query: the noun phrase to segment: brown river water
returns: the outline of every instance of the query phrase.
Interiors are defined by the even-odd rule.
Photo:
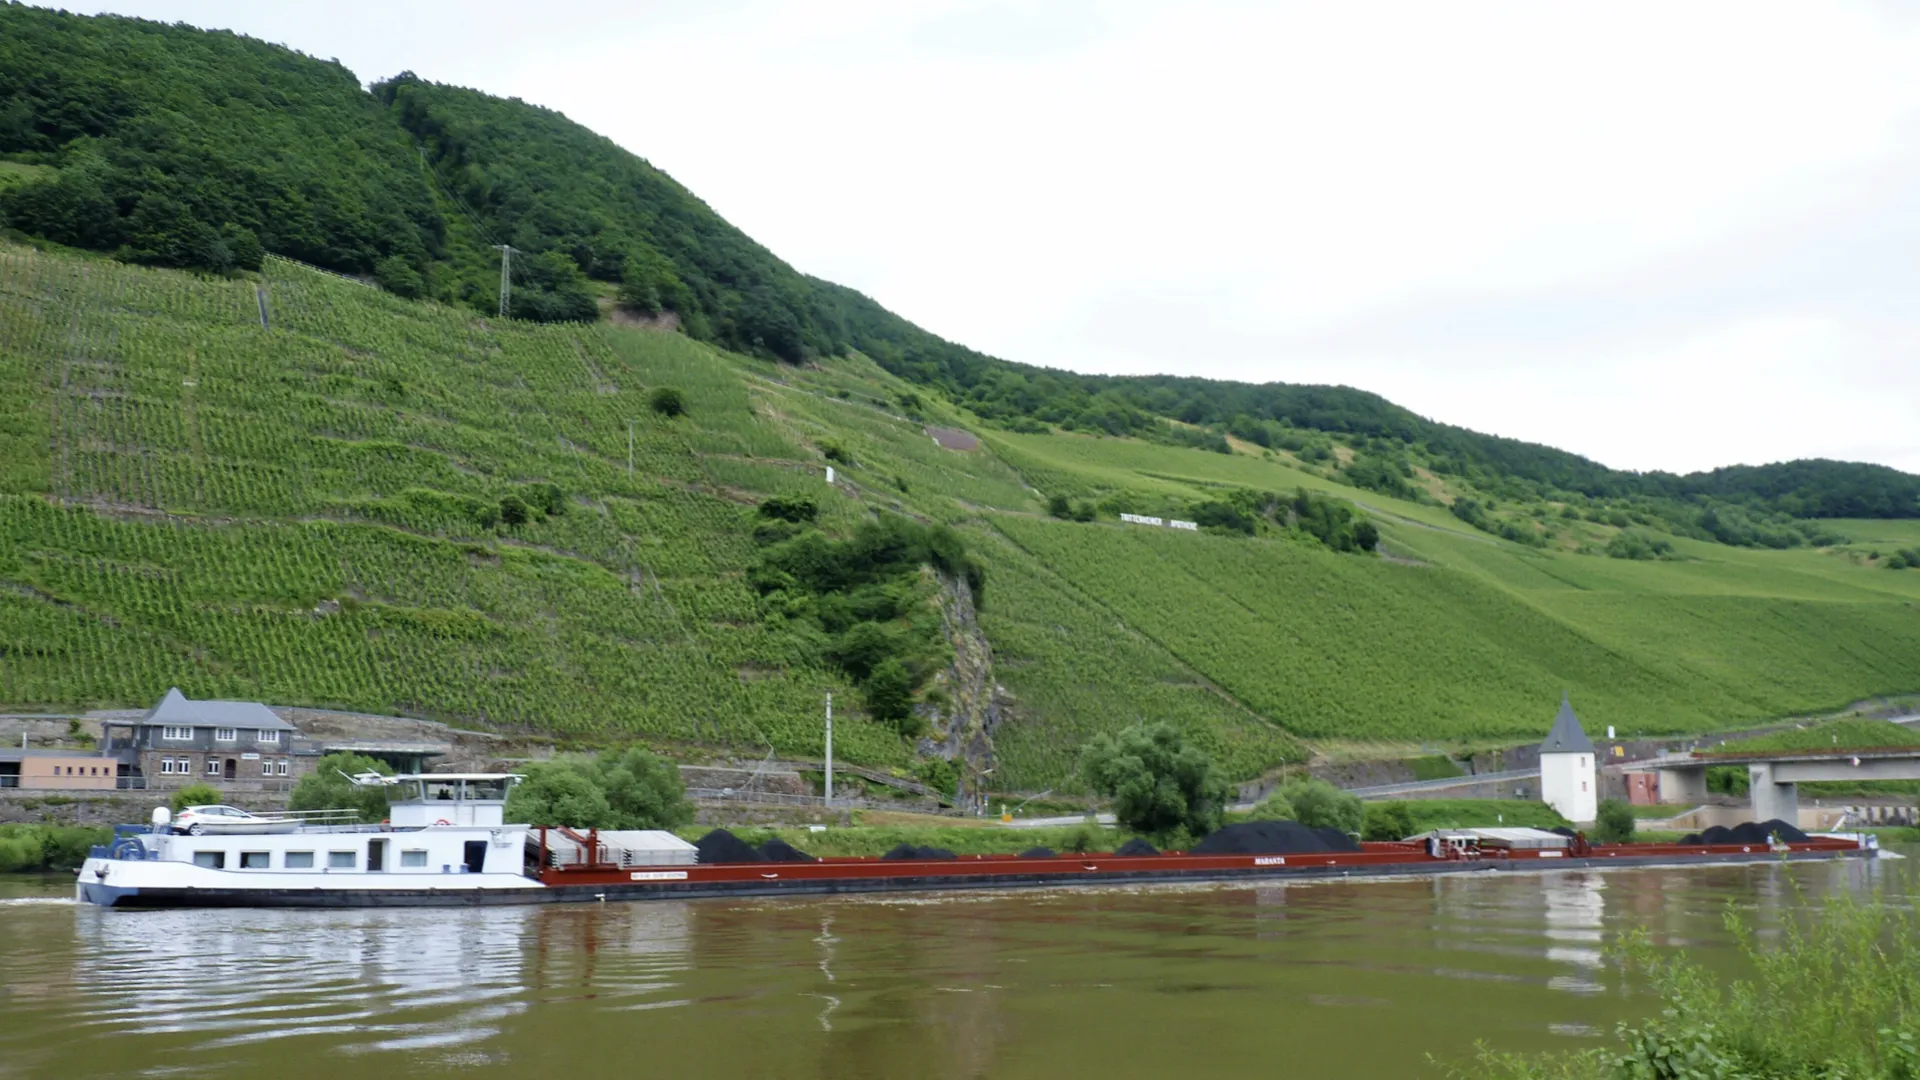
[[[1654,1000],[1607,962],[1605,947],[1636,926],[1731,973],[1739,967],[1721,918],[1730,903],[1772,923],[1796,900],[1873,887],[1908,893],[1920,860],[1464,875],[1433,879],[1215,886],[1159,886],[887,897],[677,901],[469,910],[111,912],[71,904],[69,880],[0,879],[0,1080],[162,1077],[364,1080],[449,1074],[567,1080],[607,1077],[899,1077],[1442,1076],[1428,1058],[1466,1057],[1477,1039],[1513,1051],[1591,1045],[1618,1022],[1654,1011]]]

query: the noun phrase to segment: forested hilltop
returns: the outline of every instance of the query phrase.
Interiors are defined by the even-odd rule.
[[[649,164],[548,110],[401,75],[365,89],[341,66],[225,33],[0,5],[0,709],[147,706],[166,690],[411,715],[598,743],[639,739],[689,755],[816,752],[821,698],[835,693],[837,753],[932,782],[1031,791],[1074,786],[1080,746],[1138,720],[1170,721],[1238,779],[1349,744],[1462,747],[1536,740],[1565,689],[1588,722],[1633,734],[1706,731],[1920,687],[1920,479],[1877,466],[1811,461],[1683,476],[1621,474],[1570,454],[1439,425],[1359,390],[1171,378],[1105,379],[1006,363],[936,339],[857,294],[793,270]],[[513,318],[497,317],[497,242],[517,249]]]
[[[1462,519],[1508,538],[1539,531],[1499,503],[1577,502],[1681,534],[1747,546],[1795,546],[1831,536],[1794,519],[1920,517],[1920,478],[1870,464],[1806,461],[1686,475],[1625,473],[1565,452],[1432,422],[1365,391],[1336,387],[1235,383],[1175,376],[1094,377],[994,359],[928,334],[854,291],[804,275],[734,228],[664,172],[549,109],[400,75],[363,89],[344,67],[235,35],[117,17],[87,18],[8,4],[0,15],[0,219],[16,231],[150,265],[218,270],[257,269],[264,251],[375,280],[392,292],[493,311],[498,301],[496,243],[520,250],[513,313],[537,321],[595,320],[612,298],[639,316],[667,317],[690,337],[788,362],[860,352],[893,374],[943,393],[978,417],[1019,431],[1078,430],[1225,449],[1228,439],[1336,463],[1355,485],[1402,496],[1421,472],[1454,479],[1479,497]],[[1335,440],[1361,454],[1357,463],[1333,449]]]

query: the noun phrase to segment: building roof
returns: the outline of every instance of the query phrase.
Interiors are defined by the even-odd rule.
[[[1594,745],[1584,732],[1571,706],[1569,697],[1563,693],[1563,701],[1546,738],[1540,746],[1540,753],[1595,753]]]
[[[188,699],[176,688],[171,688],[156,706],[140,722],[146,725],[171,725],[193,727],[221,727],[276,731],[293,731],[297,730],[261,703],[232,701],[197,701]]]

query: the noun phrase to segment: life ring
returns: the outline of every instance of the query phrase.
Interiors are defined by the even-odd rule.
[[[435,821],[433,825],[440,826],[450,826],[453,824],[448,820],[443,818]]]

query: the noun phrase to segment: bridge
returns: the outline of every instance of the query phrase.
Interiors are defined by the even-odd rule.
[[[1877,747],[1782,751],[1719,752],[1699,751],[1641,761],[1630,766],[1637,771],[1659,771],[1662,803],[1703,803],[1708,797],[1706,773],[1709,766],[1745,765],[1748,770],[1754,819],[1797,821],[1798,804],[1797,785],[1804,782],[1843,781],[1920,780],[1920,747]]]

